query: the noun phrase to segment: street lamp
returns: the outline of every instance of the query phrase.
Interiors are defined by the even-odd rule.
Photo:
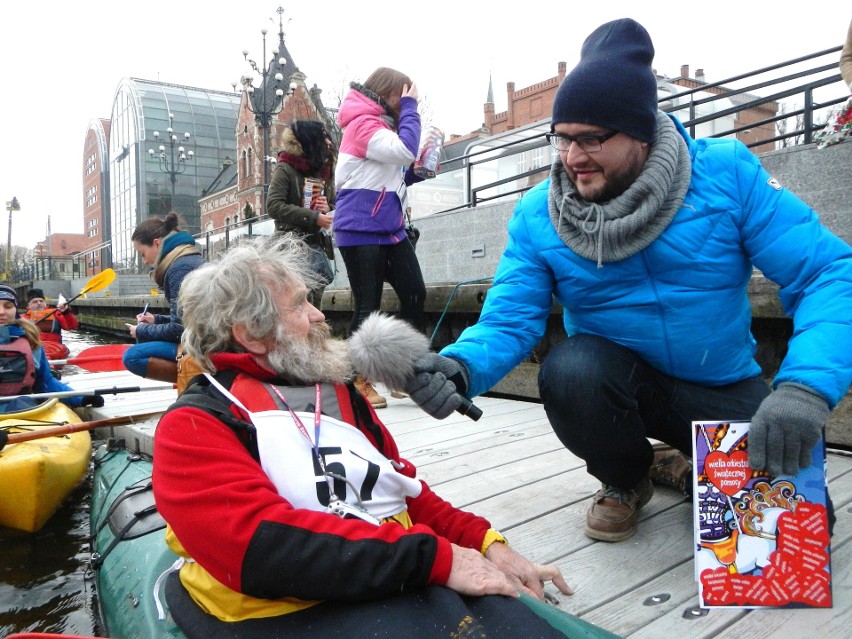
[[[284,76],[282,71],[287,63],[286,57],[278,57],[279,51],[276,47],[272,52],[272,58],[267,66],[266,43],[267,28],[261,30],[263,38],[263,56],[262,67],[259,68],[256,62],[248,57],[248,50],[243,50],[242,53],[254,72],[261,76],[261,83],[258,97],[251,75],[244,75],[241,79],[243,90],[247,95],[247,104],[250,111],[255,114],[255,119],[263,133],[263,209],[265,214],[269,180],[269,163],[276,160],[269,157],[269,130],[273,116],[278,114],[283,108],[284,84]],[[279,35],[279,41],[283,44],[283,24],[280,17],[284,10],[280,7],[276,10],[279,15],[280,30]]]
[[[171,193],[170,210],[174,210],[175,188],[177,176],[185,172],[187,162],[193,160],[194,154],[193,150],[186,151],[184,146],[178,145],[178,137],[173,128],[174,114],[168,113],[169,125],[167,129],[168,141],[168,154],[166,145],[160,144],[157,150],[149,149],[148,152],[151,157],[159,156],[159,167],[162,172],[168,174],[171,185]],[[160,131],[153,131],[155,143],[160,141]],[[184,142],[188,143],[191,136],[189,132],[184,132]]]
[[[20,211],[20,204],[15,196],[11,200],[6,202],[6,206],[8,213],[8,232],[7,249],[5,259],[5,275],[4,279],[8,281],[10,277],[10,260],[11,248],[12,226],[12,211]]]

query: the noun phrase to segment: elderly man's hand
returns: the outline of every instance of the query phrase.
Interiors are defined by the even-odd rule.
[[[534,564],[503,543],[493,543],[487,548],[485,557],[511,578],[517,588],[535,597],[540,600],[544,599],[543,585],[547,582],[552,582],[563,594],[572,595],[574,591],[566,583],[558,567],[552,564]]]
[[[477,596],[492,595],[519,596],[516,587],[508,575],[499,569],[497,565],[487,559],[480,553],[475,550],[452,544],[453,557],[451,571],[446,586],[451,589],[463,595]]]

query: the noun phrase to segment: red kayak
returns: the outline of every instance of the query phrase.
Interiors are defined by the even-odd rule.
[[[68,358],[70,351],[68,347],[64,343],[51,341],[43,341],[43,346],[48,360],[64,360]]]

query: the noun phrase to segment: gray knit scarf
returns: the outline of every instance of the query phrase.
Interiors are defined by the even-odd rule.
[[[688,148],[673,122],[663,112],[658,112],[656,134],[645,165],[639,176],[624,193],[605,203],[591,203],[583,200],[568,177],[560,159],[556,160],[551,167],[548,206],[550,218],[559,236],[570,249],[585,259],[596,260],[598,268],[602,268],[603,263],[623,260],[644,249],[664,231],[679,208],[688,189],[691,177],[691,163]]]

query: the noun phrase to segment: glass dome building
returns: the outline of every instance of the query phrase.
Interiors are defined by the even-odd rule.
[[[109,154],[110,194],[111,263],[116,272],[136,273],[141,267],[130,238],[137,224],[150,216],[164,217],[172,209],[180,215],[183,230],[196,234],[200,229],[200,212],[197,201],[219,173],[224,162],[236,158],[236,128],[240,99],[239,94],[130,78],[124,78],[117,88],[112,108]]]

